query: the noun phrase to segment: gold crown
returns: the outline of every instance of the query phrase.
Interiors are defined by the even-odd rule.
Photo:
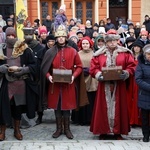
[[[63,25],[59,25],[57,29],[56,28],[55,37],[58,37],[62,36],[67,37],[67,31],[65,26]]]

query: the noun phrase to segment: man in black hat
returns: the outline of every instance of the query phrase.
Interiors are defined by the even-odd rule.
[[[5,32],[8,27],[13,27],[13,20],[10,18],[8,18],[7,21],[7,25],[3,27],[3,32]]]

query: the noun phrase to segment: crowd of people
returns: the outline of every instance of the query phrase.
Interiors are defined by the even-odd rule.
[[[142,126],[143,142],[148,142],[150,134],[149,127],[150,101],[149,103],[150,93],[150,73],[149,69],[150,63],[150,19],[148,15],[145,16],[145,20],[141,26],[139,22],[135,24],[129,19],[126,24],[120,20],[117,27],[112,23],[110,18],[100,21],[92,26],[91,20],[87,20],[85,25],[81,23],[81,19],[70,19],[70,23],[65,14],[66,8],[63,4],[56,13],[54,21],[51,20],[50,15],[46,15],[46,19],[41,25],[39,19],[35,19],[33,27],[29,21],[23,29],[24,35],[24,40],[18,40],[14,26],[14,22],[12,18],[8,18],[6,22],[2,18],[0,14],[0,93],[0,141],[5,140],[5,134],[6,128],[12,125],[14,129],[14,137],[18,140],[22,140],[23,136],[20,129],[22,115],[25,114],[29,121],[33,121],[37,115],[37,119],[34,125],[42,124],[42,118],[45,109],[54,109],[56,120],[56,130],[52,135],[53,138],[57,138],[64,133],[68,139],[73,139],[73,135],[70,128],[70,123],[81,125],[90,125],[90,131],[99,136],[99,140],[105,140],[108,134],[113,134],[116,140],[122,140],[122,134],[127,135],[132,127]]]

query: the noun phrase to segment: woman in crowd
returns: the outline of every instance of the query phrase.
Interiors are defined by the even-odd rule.
[[[149,142],[150,130],[149,131],[150,115],[150,82],[150,70],[149,72],[150,66],[150,44],[147,44],[143,49],[143,54],[141,54],[138,58],[138,64],[135,73],[135,77],[136,83],[137,83],[139,87],[138,98],[138,107],[141,108],[142,124],[142,132],[144,137],[143,138],[143,142]]]

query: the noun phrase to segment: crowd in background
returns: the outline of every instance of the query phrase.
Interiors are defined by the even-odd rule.
[[[30,105],[26,111],[17,110],[21,113],[28,112],[26,121],[28,120],[30,126],[33,126],[42,123],[42,118],[44,110],[39,110],[38,108],[40,104],[39,102],[40,80],[40,67],[42,63],[44,55],[49,49],[54,47],[58,43],[58,39],[59,35],[55,36],[55,33],[59,27],[61,25],[65,26],[67,35],[63,36],[67,38],[67,46],[74,48],[79,55],[82,63],[82,68],[85,84],[85,88],[89,104],[81,108],[77,111],[72,109],[71,116],[72,123],[80,125],[90,125],[91,123],[93,110],[96,106],[94,108],[94,104],[99,83],[101,79],[94,78],[92,70],[90,70],[91,64],[90,64],[93,57],[99,57],[102,53],[105,48],[107,48],[106,43],[110,41],[105,38],[108,34],[117,36],[111,39],[112,41],[117,39],[117,45],[124,48],[123,51],[130,51],[134,60],[134,64],[138,65],[138,60],[139,56],[143,53],[143,48],[144,48],[144,52],[148,52],[149,47],[145,47],[145,46],[150,44],[150,19],[148,15],[145,15],[145,19],[143,23],[138,22],[134,24],[129,18],[125,24],[121,19],[118,22],[118,26],[116,26],[111,22],[111,18],[107,18],[106,20],[101,20],[97,23],[93,23],[88,19],[84,25],[80,18],[73,18],[69,20],[65,14],[66,9],[64,4],[62,5],[56,14],[54,20],[52,20],[50,15],[47,15],[44,21],[41,23],[39,19],[35,19],[33,25],[29,22],[26,22],[24,28],[30,28],[30,33],[24,31],[24,40],[27,45],[28,53],[22,58],[21,63],[25,61],[27,68],[22,66],[21,71],[24,72],[20,75],[28,74],[32,74],[35,78],[35,82],[29,81],[25,83],[27,86],[32,85],[32,90],[28,91],[30,96],[33,95],[34,103],[31,103],[33,109],[31,113],[30,109]],[[127,95],[127,107],[129,120],[129,124],[133,127],[139,126],[143,126],[144,129],[143,132],[145,139],[142,140],[146,142],[149,141],[149,132],[147,136],[147,130],[144,128],[145,126],[142,123],[144,119],[141,116],[141,107],[143,113],[146,117],[149,112],[150,108],[145,108],[148,109],[148,113],[144,111],[144,107],[141,102],[138,106],[138,100],[139,88],[137,83],[140,85],[138,74],[136,75],[137,84],[135,80],[134,75],[127,79],[126,82],[127,85],[125,91]],[[6,43],[7,48],[2,47],[8,50],[9,47],[12,51],[14,47],[13,41],[11,41],[11,47],[8,39],[12,36],[16,39],[15,42],[17,41],[16,37],[14,25],[15,25],[14,18],[9,18],[5,21],[2,15],[0,15],[0,43]],[[19,129],[20,125],[21,116],[13,113],[12,117],[18,121],[14,121],[15,126],[14,129],[14,135],[19,141],[23,138]],[[4,140],[5,137],[3,133],[6,129],[6,128],[1,121],[1,129],[0,140]],[[14,107],[13,103],[17,101],[12,101],[11,106],[11,111],[15,111],[14,110],[19,107]],[[25,85],[21,83],[18,84],[22,86],[22,93],[24,94]],[[31,62],[24,59],[28,57],[26,55],[34,60]],[[37,112],[37,119],[35,123],[34,120],[35,115],[34,112]],[[91,132],[94,132],[94,126],[92,122],[91,128]],[[104,132],[100,138],[104,139],[106,135]],[[1,70],[1,72],[5,73],[6,66]],[[54,136],[54,138],[59,137],[58,131]],[[68,138],[72,139],[73,135],[69,133]],[[12,98],[9,89],[8,92],[9,98]],[[13,82],[9,81],[11,84],[6,85],[10,88],[12,83]],[[119,136],[116,136],[116,139],[123,139]],[[27,100],[26,103],[22,99],[22,103],[27,105]],[[128,75],[123,74],[125,75],[123,79],[125,80]],[[62,34],[61,30],[60,33],[62,37],[64,32],[64,30]],[[19,59],[14,63],[18,64]],[[33,53],[31,54],[29,49],[31,49]],[[2,97],[2,91],[0,88],[1,95]],[[7,53],[7,57],[11,55]],[[92,121],[94,122],[94,116]],[[36,68],[38,64],[38,69]],[[20,77],[18,74],[16,76]],[[14,83],[13,87],[16,85]],[[119,38],[116,37],[119,35]],[[94,110],[94,114],[96,113]]]

